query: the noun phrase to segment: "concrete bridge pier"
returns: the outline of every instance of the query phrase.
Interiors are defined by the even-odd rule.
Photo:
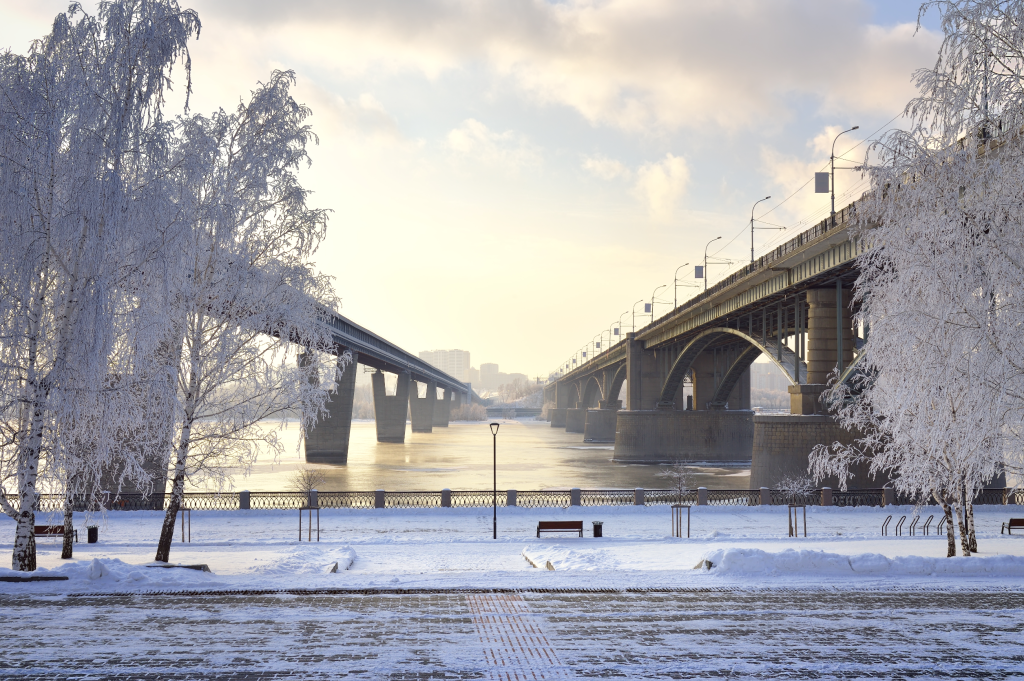
[[[548,413],[551,427],[555,427],[566,428],[566,420],[567,408],[549,408]]]
[[[409,373],[398,373],[395,395],[387,395],[383,373],[379,370],[372,374],[372,386],[374,399],[375,417],[378,442],[390,442],[403,443],[406,429],[406,423],[409,406],[409,398],[411,378]]]
[[[434,406],[433,421],[432,425],[435,427],[448,427],[450,419],[452,403],[452,392],[450,388],[443,388],[443,397],[437,399]]]
[[[584,433],[585,429],[587,409],[583,407],[573,407],[565,410],[565,428],[566,432],[579,433]]]
[[[436,401],[436,383],[432,381],[427,381],[425,395],[422,399],[418,394],[418,382],[414,381],[409,392],[409,410],[413,433],[432,433]]]
[[[347,464],[356,380],[358,369],[358,352],[352,351],[352,361],[345,370],[338,383],[336,392],[327,405],[328,415],[321,418],[313,428],[304,433],[304,444],[305,460],[310,463],[339,464]]]
[[[586,413],[584,436],[584,442],[615,442],[617,415],[621,407],[621,400],[601,401],[598,409],[588,409]]]

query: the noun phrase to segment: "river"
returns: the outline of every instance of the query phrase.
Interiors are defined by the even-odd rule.
[[[432,434],[413,433],[408,429],[404,443],[377,443],[374,421],[353,421],[347,465],[317,466],[326,470],[326,482],[321,489],[333,491],[386,489],[398,491],[491,489],[492,483],[492,438],[487,422],[456,422],[445,428],[435,428]],[[669,488],[667,479],[657,477],[663,466],[612,462],[613,445],[582,443],[582,434],[568,433],[541,420],[502,420],[497,439],[497,489],[531,490],[579,488],[596,489]],[[261,455],[248,476],[233,475],[233,488],[260,491],[288,490],[290,475],[305,462],[297,451],[298,427],[290,423],[280,435],[287,451],[275,460],[271,455]],[[730,465],[694,466],[692,486],[705,486],[711,489],[746,489],[749,483],[749,462]]]

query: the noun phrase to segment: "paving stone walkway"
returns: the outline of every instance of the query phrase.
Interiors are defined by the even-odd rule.
[[[130,594],[45,597],[0,595],[4,627],[0,679],[223,679],[235,681],[254,679],[557,679],[595,677],[702,679],[894,678],[899,679],[957,678],[1024,679],[1024,591],[971,591],[745,590],[712,590],[587,593],[583,592],[349,592],[230,594]]]

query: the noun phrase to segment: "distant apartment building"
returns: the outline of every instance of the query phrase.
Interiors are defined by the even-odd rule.
[[[471,382],[470,361],[470,352],[463,350],[454,349],[446,350],[420,351],[419,357],[430,364],[460,381],[465,382]]]

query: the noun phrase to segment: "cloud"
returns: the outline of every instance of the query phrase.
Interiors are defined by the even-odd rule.
[[[690,170],[684,158],[666,154],[665,159],[659,162],[645,164],[638,169],[636,182],[633,188],[633,194],[645,204],[652,218],[659,221],[668,221],[672,218],[677,201],[685,194],[690,178]]]
[[[261,32],[288,52],[345,73],[418,72],[430,78],[479,64],[537,103],[570,107],[591,123],[644,134],[712,125],[729,130],[779,124],[796,115],[793,102],[808,97],[823,113],[896,112],[914,92],[909,80],[913,69],[932,64],[940,36],[924,29],[915,36],[912,23],[885,28],[868,24],[872,12],[865,0],[775,0],[735,0],[729,3],[683,2],[676,0],[568,0],[559,3],[542,0],[339,0],[297,0],[284,4],[267,0],[200,0],[200,14],[231,20],[232,29]]]
[[[503,169],[510,172],[517,172],[526,166],[539,166],[542,162],[542,157],[538,149],[522,135],[511,130],[500,133],[493,132],[484,124],[474,119],[466,119],[459,128],[449,131],[446,140],[447,148],[459,156],[469,158],[486,165]]]
[[[601,179],[608,180],[612,180],[620,177],[627,178],[631,175],[631,171],[623,164],[616,160],[600,155],[590,157],[585,157],[581,167],[591,174]]]

